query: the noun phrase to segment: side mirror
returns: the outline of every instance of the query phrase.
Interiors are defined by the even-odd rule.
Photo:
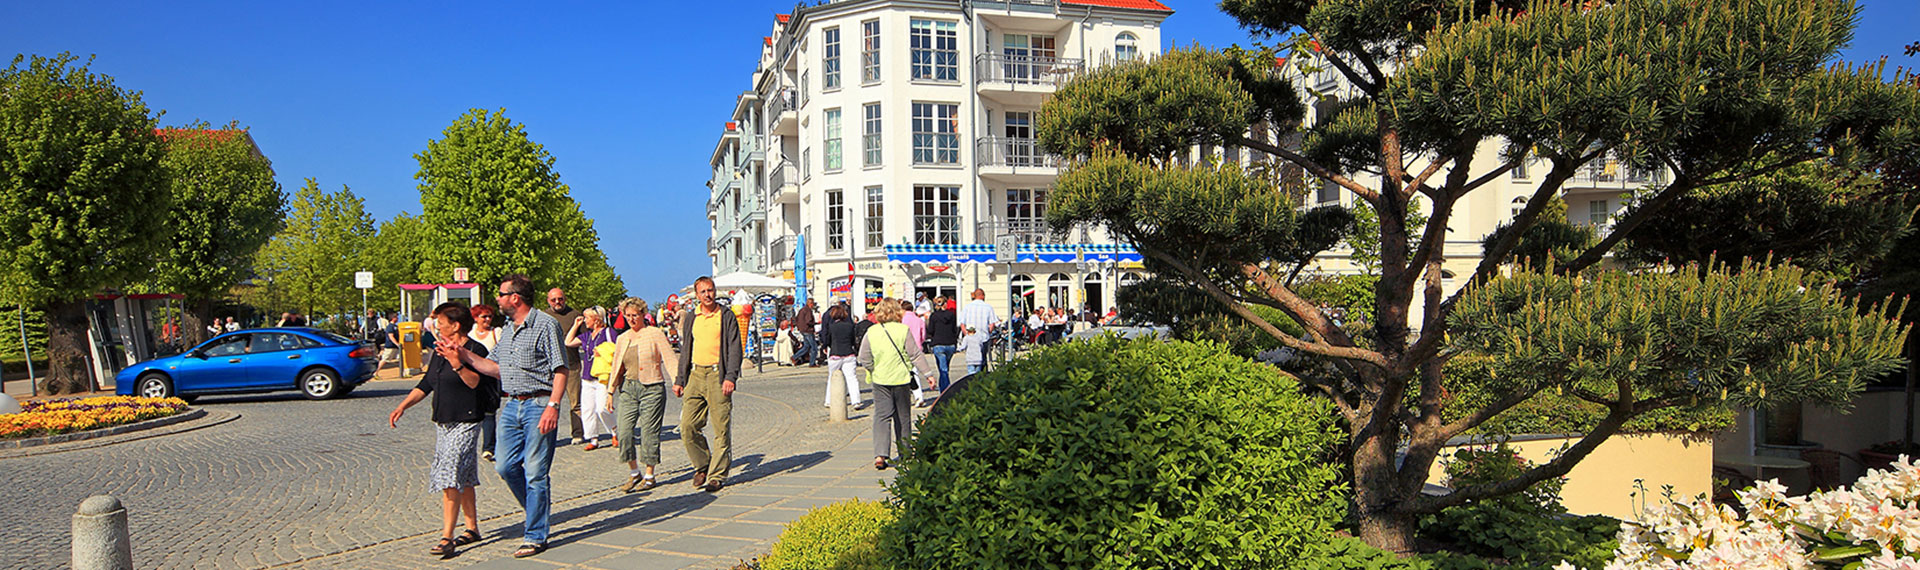
[[[187,352],[186,356],[190,358],[201,359],[206,359],[206,354],[202,351],[198,349],[194,349]]]

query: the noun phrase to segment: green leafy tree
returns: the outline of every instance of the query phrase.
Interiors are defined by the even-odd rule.
[[[171,202],[160,139],[154,134],[155,122],[138,92],[125,90],[66,53],[51,58],[18,56],[0,74],[0,299],[8,304],[45,307],[50,375],[45,388],[54,393],[90,390],[85,356],[88,350],[83,299],[103,288],[122,286],[145,271],[170,238],[170,228],[155,222],[151,213],[165,211]]]
[[[448,275],[454,267],[468,267],[478,282],[494,281],[512,274],[527,274],[538,287],[564,287],[572,297],[603,303],[625,294],[625,286],[606,264],[593,223],[584,214],[555,169],[553,156],[526,134],[524,125],[513,123],[502,110],[491,112],[474,108],[460,117],[415,157],[421,166],[416,174],[423,210],[420,220],[430,238],[421,243],[422,272],[429,275]]]
[[[212,317],[213,302],[227,296],[235,285],[251,276],[254,256],[281,227],[287,201],[268,161],[258,150],[247,131],[231,125],[216,131],[204,122],[186,127],[159,131],[166,143],[164,159],[174,200],[166,218],[175,238],[160,258],[142,287],[156,292],[177,293],[187,297],[181,328],[186,345],[196,344],[205,338],[205,321]]]
[[[361,268],[374,273],[374,288],[368,291],[368,307],[383,313],[398,310],[400,301],[398,285],[405,283],[441,282],[452,275],[431,280],[420,268],[424,262],[423,252],[427,239],[420,217],[403,212],[380,225],[376,234],[363,254]]]
[[[1220,7],[1258,35],[1294,32],[1289,61],[1335,73],[1346,86],[1326,93],[1305,93],[1269,53],[1184,50],[1089,71],[1061,88],[1043,107],[1037,122],[1044,146],[1076,160],[1060,175],[1047,216],[1055,228],[1097,223],[1136,245],[1155,272],[1178,275],[1285,345],[1338,365],[1297,372],[1303,384],[1331,399],[1349,433],[1342,456],[1353,476],[1352,513],[1364,541],[1391,550],[1407,550],[1418,516],[1471,501],[1510,494],[1567,472],[1629,419],[1708,397],[1761,406],[1806,399],[1842,406],[1861,375],[1891,366],[1904,330],[1879,311],[1856,312],[1832,290],[1792,268],[1599,274],[1588,271],[1637,228],[1656,223],[1679,196],[1818,160],[1893,164],[1915,156],[1920,100],[1910,87],[1883,82],[1879,70],[1829,64],[1849,38],[1858,9],[1851,1],[1751,0],[1536,2],[1472,0],[1224,0]],[[1173,154],[1196,144],[1239,146],[1284,160],[1352,195],[1377,215],[1380,268],[1366,334],[1345,331],[1289,285],[1283,273],[1301,261],[1303,215],[1286,192],[1228,169],[1177,167]],[[1609,410],[1565,454],[1504,481],[1465,486],[1438,497],[1420,493],[1444,442],[1549,389],[1568,390]],[[1646,196],[1605,235],[1550,274],[1525,271],[1497,279],[1502,264],[1579,167],[1610,153],[1636,168],[1664,168],[1672,183]],[[1442,287],[1448,223],[1463,198],[1506,175],[1526,158],[1546,166],[1506,238],[1495,242],[1458,292]],[[1499,372],[1516,387],[1475,412],[1447,422],[1443,367],[1452,356],[1472,353],[1515,365]],[[1271,305],[1306,330],[1291,336],[1245,307]],[[1415,199],[1431,214],[1423,231],[1412,225]],[[1248,136],[1262,122],[1281,133],[1272,138]],[[1321,119],[1302,127],[1309,97]]]
[[[259,253],[256,269],[256,285],[264,290],[255,304],[268,310],[293,311],[315,316],[358,313],[360,295],[354,287],[353,274],[361,270],[360,263],[374,235],[373,221],[364,209],[364,201],[346,187],[331,193],[322,191],[314,179],[310,178],[294,196],[282,231],[275,235]]]

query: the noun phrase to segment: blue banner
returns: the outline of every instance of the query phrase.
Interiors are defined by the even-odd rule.
[[[809,291],[807,281],[806,250],[806,236],[802,234],[797,236],[794,249],[794,257],[795,307],[801,307],[806,305]]]

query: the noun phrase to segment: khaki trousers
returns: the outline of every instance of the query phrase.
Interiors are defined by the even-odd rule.
[[[729,473],[731,460],[731,396],[723,393],[718,367],[695,365],[684,388],[680,433],[691,464],[695,470],[707,472],[707,481],[724,481]],[[711,450],[702,430],[708,425],[710,419],[713,427],[713,445]]]

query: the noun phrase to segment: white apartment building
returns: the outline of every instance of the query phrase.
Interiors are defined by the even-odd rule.
[[[1095,229],[1053,234],[1044,225],[1046,198],[1060,167],[1056,159],[1038,150],[1032,120],[1054,89],[1091,66],[1155,55],[1160,51],[1160,26],[1173,11],[1155,0],[840,0],[804,6],[775,17],[754,71],[711,155],[709,254],[715,275],[741,271],[804,282],[806,296],[825,305],[841,299],[911,298],[916,293],[962,297],[975,288],[983,288],[1004,318],[1012,306],[1108,309],[1120,284],[1143,278],[1137,254]],[[1009,239],[1019,243],[1016,262],[994,262],[994,243]]]

